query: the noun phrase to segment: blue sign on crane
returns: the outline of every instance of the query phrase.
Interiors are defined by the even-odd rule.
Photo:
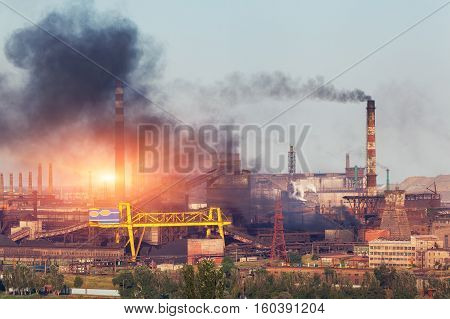
[[[120,223],[120,211],[116,208],[103,208],[99,209],[95,208],[91,208],[90,210],[89,208],[89,221],[92,222],[98,222],[104,224],[115,224]]]

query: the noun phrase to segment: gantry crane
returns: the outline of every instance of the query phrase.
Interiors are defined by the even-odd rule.
[[[117,219],[109,219],[106,221],[90,219],[89,226],[106,229],[116,229],[116,234],[119,234],[119,229],[126,229],[128,234],[128,240],[126,245],[130,245],[132,260],[135,261],[140,249],[140,248],[146,228],[153,227],[207,227],[206,236],[210,237],[212,228],[217,226],[220,237],[224,239],[224,226],[231,225],[231,221],[224,215],[220,208],[206,208],[198,211],[178,212],[145,212],[133,211],[130,203],[123,202],[118,205],[119,215]],[[135,230],[143,228],[137,247],[135,244]],[[117,242],[120,238],[116,236]]]

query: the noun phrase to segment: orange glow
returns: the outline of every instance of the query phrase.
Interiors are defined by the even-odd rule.
[[[102,175],[101,178],[103,182],[114,182],[115,178],[115,175],[111,173],[106,173]]]

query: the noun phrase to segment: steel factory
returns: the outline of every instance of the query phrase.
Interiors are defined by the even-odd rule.
[[[304,173],[296,171],[296,151],[293,146],[286,150],[288,171],[281,174],[258,173],[242,169],[239,151],[219,154],[208,172],[184,176],[169,174],[157,176],[139,172],[137,163],[128,163],[125,129],[127,101],[122,83],[117,80],[115,92],[115,165],[114,188],[108,191],[107,186],[94,188],[91,174],[84,188],[76,190],[64,190],[55,185],[53,179],[58,173],[50,163],[36,163],[35,167],[19,172],[2,172],[0,176],[0,264],[5,265],[21,262],[45,267],[55,262],[69,272],[85,272],[94,268],[113,270],[138,263],[157,265],[194,263],[203,258],[211,258],[219,262],[226,256],[249,263],[265,260],[277,271],[283,271],[283,266],[290,265],[290,253],[318,256],[307,267],[335,266],[367,270],[383,263],[397,267],[429,269],[437,265],[444,268],[449,266],[450,200],[445,177],[440,177],[425,186],[421,181],[390,184],[389,169],[377,163],[376,124],[375,100],[366,100],[366,112],[366,138],[366,163],[352,163],[349,153],[342,156],[342,172]],[[125,174],[128,166],[134,167],[131,174]],[[380,181],[381,174],[387,180]]]

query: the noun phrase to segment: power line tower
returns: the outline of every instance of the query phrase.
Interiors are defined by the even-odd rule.
[[[282,210],[281,195],[276,201],[275,205],[274,220],[274,228],[273,239],[271,249],[271,260],[279,259],[287,261],[287,255],[285,239],[284,235],[283,216]]]

